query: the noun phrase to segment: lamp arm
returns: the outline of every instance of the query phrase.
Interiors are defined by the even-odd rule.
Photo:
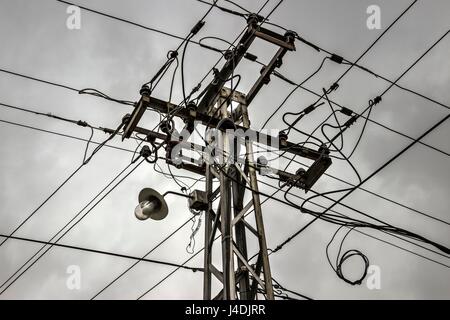
[[[192,196],[177,192],[173,191],[169,191],[165,192],[162,196],[164,197],[169,194],[172,194],[188,198],[193,198]]]

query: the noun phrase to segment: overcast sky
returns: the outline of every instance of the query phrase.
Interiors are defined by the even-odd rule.
[[[165,61],[167,52],[178,47],[179,40],[81,10],[81,30],[69,30],[66,26],[67,6],[56,1],[0,0],[0,68],[78,88],[95,88],[117,98],[137,101],[141,84],[150,79]],[[317,299],[450,299],[449,257],[426,245],[432,252],[375,230],[360,230],[382,241],[352,231],[343,248],[361,250],[381,272],[381,290],[369,290],[366,285],[352,286],[339,279],[327,263],[325,248],[337,227],[320,220],[271,257],[272,276],[286,287]],[[365,185],[366,189],[445,221],[440,222],[358,190],[343,202],[387,222],[414,232],[449,247],[450,167],[446,153],[450,153],[450,125],[447,121],[422,141],[442,151],[417,144]],[[0,166],[0,234],[8,234],[81,164],[85,142],[0,122],[1,149]],[[147,186],[163,191],[180,189],[173,181],[155,172],[151,165],[143,164],[62,239],[61,243],[136,256],[141,256],[192,216],[182,198],[168,196],[169,214],[163,221],[138,221],[133,213],[139,191]],[[330,51],[354,61],[412,1],[408,0],[319,0],[285,0],[270,17],[270,21],[296,31],[304,38]],[[3,294],[0,299],[89,299],[132,264],[131,260],[61,248],[53,248]],[[359,63],[393,81],[449,29],[450,2],[446,0],[421,0],[416,3]],[[116,175],[129,164],[132,153],[105,147],[17,232],[17,236],[48,241]],[[130,108],[116,103],[0,72],[0,102],[87,122],[96,126],[115,128]],[[78,4],[184,37],[209,7],[194,0],[148,1],[76,0]],[[378,122],[416,138],[449,113],[448,109],[394,87],[373,110],[371,117]],[[448,105],[450,101],[450,39],[448,35],[398,83]],[[363,139],[352,160],[362,177],[366,177],[411,141],[370,122]],[[382,93],[390,84],[355,68],[340,82],[340,88],[329,97],[359,113],[365,108],[369,100]],[[141,262],[97,298],[110,299],[135,299],[162,279],[173,267]],[[268,248],[273,248],[312,219],[297,210],[269,200],[263,207]],[[202,299],[202,273],[180,270],[144,297],[148,299]],[[258,129],[293,87],[272,76],[270,84],[264,87],[249,108],[253,128]],[[296,51],[287,54],[279,71],[299,83],[316,69],[326,55],[296,41]],[[0,107],[0,119],[88,139],[90,130],[60,121]],[[5,281],[41,247],[37,244],[9,239],[0,249],[0,284]],[[185,56],[185,77],[187,90],[193,88],[221,55],[190,43]],[[246,24],[244,19],[213,9],[198,37],[213,36],[233,41]],[[180,264],[191,256],[185,250],[192,230],[189,223],[148,257]],[[281,116],[286,111],[299,112],[317,98],[300,88],[266,127],[277,130],[283,127]],[[305,85],[318,93],[329,86],[347,67],[327,61],[321,72]],[[244,60],[235,71],[243,77],[237,90],[246,93],[258,76],[260,66]],[[335,160],[327,173],[356,184],[358,179],[344,161]],[[257,40],[250,51],[266,64],[278,48]],[[366,8],[374,3],[381,8],[381,30],[368,30]],[[303,130],[310,131],[329,113],[325,105],[298,124]],[[66,285],[70,265],[80,266],[81,290],[69,290]],[[324,175],[314,188],[321,193],[346,186]],[[345,133],[345,152],[351,150],[361,129],[361,120]],[[159,99],[169,99],[169,76],[153,92]],[[253,12],[258,11],[265,0],[238,0],[239,4]],[[160,120],[155,113],[148,113],[139,126],[151,128]],[[136,148],[136,141],[116,139],[110,145],[128,149]],[[363,265],[356,259],[348,263],[347,275],[356,276]],[[174,102],[182,99],[179,73],[175,81]],[[199,254],[188,265],[202,268],[203,255]],[[260,14],[267,15],[279,1],[271,0]],[[364,218],[338,205],[335,210],[356,218]],[[203,229],[196,236],[196,251],[203,247]],[[215,247],[215,262],[221,261],[218,241]],[[93,140],[102,141],[107,135],[96,132]],[[224,49],[225,43],[210,40],[210,44]],[[337,254],[337,240],[330,250],[332,258]],[[304,137],[292,133],[291,141],[302,141]],[[222,0],[218,0],[220,5],[241,10]],[[272,188],[260,185],[262,192],[273,192]],[[292,190],[295,195],[305,196],[302,190]],[[250,255],[256,249],[250,242]],[[331,202],[318,200],[326,206]],[[272,180],[260,179],[273,185]],[[297,165],[288,170],[295,172]]]

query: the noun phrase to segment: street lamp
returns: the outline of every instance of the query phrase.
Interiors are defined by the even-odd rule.
[[[162,220],[167,216],[168,212],[168,207],[164,197],[169,194],[173,194],[184,197],[189,198],[189,206],[194,209],[199,210],[205,210],[207,206],[207,202],[204,191],[195,190],[189,195],[172,191],[167,191],[162,195],[154,189],[150,188],[143,188],[139,194],[138,199],[139,203],[136,207],[134,211],[136,218],[140,220],[146,220],[150,218],[154,220]]]

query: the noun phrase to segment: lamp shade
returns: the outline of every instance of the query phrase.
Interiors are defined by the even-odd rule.
[[[149,188],[144,188],[139,194],[138,199],[139,203],[135,209],[135,215],[137,219],[141,220],[145,220],[149,218],[156,220],[161,220],[165,218],[168,213],[168,209],[167,204],[164,198],[160,193],[153,189]]]

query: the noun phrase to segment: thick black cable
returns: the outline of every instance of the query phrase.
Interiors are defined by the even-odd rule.
[[[279,247],[282,247],[291,241],[322,216],[329,211],[370,179],[381,171],[407,151],[419,141],[433,131],[448,119],[450,115],[448,115],[442,119],[420,136],[414,141],[404,148],[393,157],[391,158],[371,174],[345,194],[333,203],[333,204],[323,211],[319,213],[317,213],[316,217],[285,240]],[[436,243],[433,243],[434,246],[445,253],[450,254],[450,249]],[[387,224],[385,225],[392,227],[391,225]]]
[[[444,220],[433,216],[424,212],[411,207],[389,198],[365,188],[361,187],[360,190],[386,201],[399,206],[403,208],[424,216],[426,217],[445,224],[450,226],[450,222]],[[346,184],[350,186],[355,187],[355,185],[345,180],[338,177],[325,172],[324,175],[335,180]],[[309,168],[309,165],[300,161],[295,160],[295,156],[291,158],[287,158],[282,155],[281,156],[299,165]],[[283,169],[286,170],[287,168]]]
[[[394,85],[397,82],[408,72],[442,40],[446,36],[450,33],[450,29],[442,36],[417,59],[396,79],[394,83],[387,87],[382,93],[382,94],[373,101],[375,102],[369,101],[369,105],[362,113],[357,115],[354,121],[367,111],[372,109],[373,105],[381,101],[381,97],[389,91]],[[317,220],[320,216],[320,214],[317,214],[315,219],[314,219],[303,228],[301,230],[297,235],[308,227]],[[428,242],[437,247],[441,250],[445,252],[446,248],[432,242]],[[348,159],[341,153],[344,159],[347,160],[354,170],[356,170]],[[340,130],[341,135],[348,127],[348,126]],[[322,132],[327,139],[328,139],[331,144],[332,142],[326,135],[322,129]],[[308,201],[304,201],[300,209],[304,210],[304,204]],[[412,144],[414,144],[422,139],[415,139]],[[346,191],[348,190],[340,190],[336,191],[331,192],[336,192]],[[350,189],[349,192],[352,192],[356,189]],[[308,199],[310,199],[319,196],[316,195]],[[286,194],[285,194],[285,198],[287,201]],[[328,194],[329,192],[322,194]],[[325,209],[324,213],[327,211]],[[362,181],[359,182],[362,184]]]
[[[79,91],[80,90],[69,86],[60,84],[55,82],[45,80],[34,77],[19,73],[4,69],[0,69],[0,73],[1,72],[16,76],[39,82],[58,87],[73,91],[78,93]]]
[[[419,254],[413,251],[406,249],[403,247],[396,245],[391,242],[376,237],[357,229],[354,230],[354,231],[373,239],[377,240],[390,245],[397,248],[401,250],[415,255],[445,267],[450,268],[450,266],[442,263],[438,261]],[[439,252],[435,251],[404,238],[398,236],[394,234],[390,233],[386,231],[380,231],[386,234],[419,247],[435,254],[443,256],[448,258],[448,257]],[[270,188],[276,189],[275,193],[281,191],[281,188],[274,187],[274,186],[261,180],[259,182]],[[326,209],[326,206],[320,204],[316,202],[310,202],[319,208]],[[329,211],[342,216],[347,217],[340,212],[333,210]],[[305,198],[295,194],[291,195],[301,200],[305,200]],[[271,254],[273,252],[279,251],[279,245],[276,250],[271,250]],[[271,194],[274,195],[274,193]]]
[[[56,247],[81,251],[98,254],[115,257],[128,259],[133,260],[137,260],[137,262],[142,262],[140,261],[151,263],[158,264],[175,267],[178,267],[190,270],[194,272],[203,270],[202,268],[198,268],[182,266],[178,264],[173,263],[159,260],[143,258],[128,255],[112,252],[83,247],[52,242],[38,240],[24,237],[8,236],[4,234],[0,234],[0,237],[4,238],[8,237],[13,240],[17,240],[21,241],[34,243],[39,244],[50,245]]]
[[[253,192],[272,199],[278,202],[286,204],[303,212],[316,216],[307,225],[280,245],[278,250],[309,226],[319,218],[328,222],[337,224],[348,223],[348,221],[342,222],[336,222],[335,217],[325,214],[328,210],[332,208],[336,203],[323,212],[319,213],[285,201],[269,195],[260,191],[255,190],[232,177],[219,166],[215,167],[230,179],[241,185],[245,188]],[[444,252],[449,255],[450,249],[440,244],[412,232],[407,231],[407,230],[395,227],[375,218],[370,217],[385,224],[383,225],[378,225],[370,224],[366,222],[349,218],[350,220],[356,221],[355,226],[360,227],[373,228],[379,230],[384,230],[400,234],[431,245]],[[394,157],[393,161],[409,148],[407,147]],[[349,189],[348,194],[357,189],[358,185],[356,188]],[[328,193],[344,191],[342,190],[328,192]],[[359,183],[359,185],[365,182],[368,178]],[[430,130],[433,131],[436,125]],[[417,139],[420,139],[424,136],[422,136]],[[290,182],[286,182],[287,185]]]

